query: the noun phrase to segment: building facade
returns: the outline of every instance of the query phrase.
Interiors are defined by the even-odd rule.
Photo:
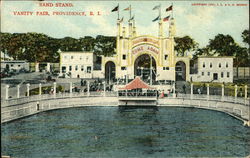
[[[23,60],[13,60],[9,61],[1,61],[1,73],[4,70],[10,71],[14,71],[18,72],[22,69],[26,71],[29,71],[30,70],[29,65],[29,63]]]
[[[63,52],[59,51],[60,55],[60,72],[61,76],[63,74],[68,76],[72,78],[93,78],[93,70],[94,54],[91,52]]]
[[[143,80],[158,81],[162,83],[177,81],[210,82],[233,82],[233,57],[202,57],[198,58],[198,74],[190,74],[190,61],[191,57],[186,56],[182,57],[177,56],[174,47],[174,39],[176,31],[175,18],[170,18],[169,23],[168,34],[164,31],[162,18],[158,22],[158,36],[151,36],[147,35],[137,36],[137,30],[134,19],[128,21],[128,26],[125,26],[122,20],[117,20],[116,50],[116,54],[111,57],[106,57],[102,56],[101,63],[101,70],[93,70],[95,59],[94,53],[90,52],[60,52],[60,74],[66,74],[73,78],[104,78],[109,81],[113,81],[115,79],[133,79],[137,76],[140,76]]]
[[[195,82],[225,82],[225,83],[229,82],[233,82],[233,57],[199,57],[198,60],[198,70],[197,74],[194,74],[190,76],[192,81]]]
[[[175,27],[175,20],[171,17],[168,32],[169,32],[167,37],[163,27],[163,19],[159,20],[158,25],[158,36],[148,36],[150,35],[137,36],[136,26],[134,20],[129,20],[128,24],[128,28],[122,25],[124,24],[119,19],[117,22],[117,39],[116,54],[112,57],[104,57],[102,61],[102,68],[105,72],[105,78],[120,78],[122,79],[127,78],[132,79],[136,76],[140,76],[144,79],[152,79],[157,81],[161,80],[176,81],[176,65],[179,65],[181,67],[180,71],[181,75],[184,80],[189,80],[189,57],[176,57],[174,49],[174,38],[176,30]]]

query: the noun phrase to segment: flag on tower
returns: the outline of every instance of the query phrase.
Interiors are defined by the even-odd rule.
[[[160,8],[160,5],[158,5],[156,6],[151,10],[155,10]]]
[[[166,9],[166,12],[169,11],[173,10],[173,5],[172,5]]]
[[[111,12],[114,12],[119,10],[119,5],[115,7]]]
[[[160,19],[160,16],[159,16],[153,20],[151,21],[154,22]]]
[[[125,7],[124,11],[129,11],[130,9],[130,7],[126,8]]]
[[[163,18],[164,23],[165,22],[169,20],[170,16],[166,16],[168,17]]]

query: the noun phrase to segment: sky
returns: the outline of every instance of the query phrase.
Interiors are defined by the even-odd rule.
[[[208,44],[209,40],[214,38],[218,33],[231,35],[239,45],[245,45],[242,42],[241,34],[245,29],[249,29],[249,2],[244,0],[240,1],[156,1],[41,1],[1,1],[1,32],[18,33],[34,32],[43,33],[55,38],[62,38],[68,36],[76,38],[87,36],[93,36],[102,35],[115,36],[117,31],[116,26],[117,12],[111,12],[111,10],[119,4],[120,12],[120,17],[124,17],[124,25],[127,26],[127,21],[129,17],[129,11],[122,11],[130,5],[132,8],[132,16],[135,15],[135,19],[138,35],[150,35],[157,36],[158,32],[158,22],[152,22],[160,13],[156,10],[151,10],[157,5],[161,4],[161,12],[162,18],[172,14],[176,22],[176,36],[181,37],[187,35],[191,37],[198,43],[201,48]],[[53,11],[68,12],[85,12],[87,16],[60,16],[52,15]],[[13,14],[18,11],[27,11],[34,12],[33,15],[26,16],[16,15]],[[71,3],[74,7],[55,7],[55,3]],[[38,11],[48,11],[51,16],[37,16],[34,14]],[[168,36],[168,28],[169,22],[164,22],[164,33]],[[39,3],[47,3],[53,3],[53,7],[41,7]],[[168,12],[164,11],[173,3],[173,12]],[[228,4],[243,4],[248,6],[225,6]],[[89,12],[92,11],[95,15],[99,11],[100,15],[89,16]],[[202,3],[207,5],[205,6],[197,5],[197,3]],[[211,4],[216,6],[210,6]]]

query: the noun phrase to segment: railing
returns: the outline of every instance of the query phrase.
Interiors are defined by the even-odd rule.
[[[129,98],[135,97],[146,98],[153,97],[157,97],[157,93],[155,92],[118,92],[118,97],[131,97]]]

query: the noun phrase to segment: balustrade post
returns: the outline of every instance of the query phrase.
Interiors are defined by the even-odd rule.
[[[39,72],[39,63],[35,63],[35,72]]]
[[[174,81],[173,86],[173,98],[177,98],[176,97],[175,84],[175,83]]]
[[[245,106],[247,102],[247,88],[248,88],[246,84],[245,86],[245,96],[244,94],[245,102]]]
[[[29,93],[29,89],[30,85],[29,82],[27,85],[26,83],[27,91],[27,98],[30,94]]]
[[[238,89],[237,85],[235,85],[235,104],[237,101],[237,89]]]
[[[9,98],[9,85],[6,85],[5,94],[5,99],[8,100]]]
[[[42,93],[42,85],[43,84],[39,83],[39,95],[43,94]]]
[[[209,84],[207,84],[207,100],[209,100],[209,94],[210,96],[209,91]]]
[[[105,97],[106,95],[106,85],[105,81],[103,82],[104,90],[103,96]]]
[[[222,89],[221,98],[222,96],[221,101],[224,101],[224,84],[222,84]]]
[[[70,82],[70,90],[69,91],[71,95],[72,93],[72,82]]]
[[[193,83],[191,83],[191,101],[193,98]]]
[[[56,96],[56,81],[55,83],[54,81],[53,86],[54,91],[53,92],[54,96]]]
[[[20,98],[20,85],[17,85],[17,98]]]
[[[88,80],[87,83],[87,96],[90,96],[90,84]]]

